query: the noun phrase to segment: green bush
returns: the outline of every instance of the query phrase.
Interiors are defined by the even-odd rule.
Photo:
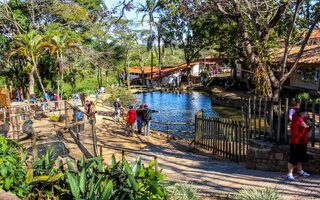
[[[192,185],[183,183],[179,183],[181,184],[176,184],[167,188],[168,192],[169,199],[172,200],[177,200],[175,199],[184,200],[196,200],[198,199],[197,195],[197,191]]]
[[[18,143],[13,140],[7,139],[1,136],[0,137],[0,189],[10,192],[16,195],[21,198],[28,193],[28,189],[27,185],[24,180],[25,180],[26,171],[23,167],[27,154],[27,151],[21,159],[22,151],[22,146]]]
[[[110,97],[106,100],[106,101],[112,105],[114,101],[118,98],[120,99],[120,104],[124,107],[128,107],[128,106],[136,103],[137,101],[137,99],[135,95],[130,92],[127,88],[115,87],[111,93]]]
[[[301,94],[296,95],[296,99],[304,101],[309,101],[310,99],[310,94],[305,92],[303,93],[299,93]]]
[[[268,187],[264,188],[253,188],[243,189],[239,191],[239,194],[237,194],[235,199],[240,200],[278,200],[282,199],[280,193],[275,190],[275,189]]]
[[[13,193],[21,198],[28,199],[86,199],[90,200],[119,199],[167,199],[167,193],[165,188],[168,184],[163,184],[165,177],[160,171],[155,171],[155,162],[152,160],[146,168],[141,162],[141,157],[137,158],[135,163],[128,163],[124,156],[121,161],[116,161],[113,154],[110,166],[103,165],[103,158],[98,157],[87,159],[83,157],[80,161],[76,160],[74,166],[67,157],[65,164],[61,160],[55,168],[56,158],[53,158],[54,148],[47,152],[40,160],[33,162],[29,169],[23,166],[27,155],[27,151],[22,158],[20,158],[22,150],[21,146],[17,142],[0,137],[0,188]]]
[[[51,121],[58,122],[60,121],[60,116],[50,116],[49,118]]]

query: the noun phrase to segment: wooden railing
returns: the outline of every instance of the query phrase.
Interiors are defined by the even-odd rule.
[[[194,123],[190,123],[176,122],[168,122],[164,123],[164,122],[151,121],[151,123],[159,124],[165,126],[166,126],[166,131],[165,131],[167,135],[167,139],[171,138],[170,137],[170,133],[181,133],[186,134],[184,133],[194,134],[194,131],[177,130],[172,130],[170,129],[170,125],[179,125],[192,126],[196,125]],[[157,129],[154,130],[161,131],[163,130]]]

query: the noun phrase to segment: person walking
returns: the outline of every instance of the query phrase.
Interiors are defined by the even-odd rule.
[[[131,105],[130,104],[129,109],[130,109],[127,114],[127,123],[126,127],[128,132],[129,137],[131,134],[131,132],[133,136],[134,132],[134,125],[136,120],[136,116],[137,114],[135,110],[133,110],[133,106]]]
[[[303,171],[302,167],[302,163],[307,161],[307,151],[308,137],[308,133],[311,129],[312,124],[311,123],[309,119],[308,121],[308,114],[306,110],[299,110],[298,113],[293,116],[292,122],[290,127],[291,131],[290,144],[290,155],[288,163],[288,180],[294,180],[293,172],[294,166],[297,166],[297,171],[299,176],[308,177],[311,175]]]
[[[142,120],[144,123],[145,124],[144,129],[144,136],[150,136],[150,129],[152,117],[151,116],[152,113],[156,112],[160,113],[160,111],[152,110],[148,108],[148,105],[144,105],[144,107],[142,111]]]
[[[136,112],[137,114],[136,120],[137,122],[138,133],[141,133],[142,125],[142,119],[143,111],[142,113],[143,107],[144,106],[140,105]]]
[[[99,95],[98,89],[95,89],[96,98],[98,98],[98,93]]]
[[[85,104],[86,96],[84,92],[82,91],[80,95],[80,97],[82,105],[83,107]]]
[[[18,89],[16,92],[16,97],[18,102],[22,101],[21,100],[20,93]]]
[[[121,100],[119,99],[118,97],[114,103],[115,113],[114,121],[117,122],[117,119],[119,123],[120,121],[120,110],[121,106],[119,101]]]
[[[78,102],[79,98],[80,98],[78,93],[76,91],[73,95],[74,105],[76,108],[78,106]]]
[[[90,89],[87,89],[87,95],[89,98],[90,94]]]
[[[47,94],[48,92],[48,96],[50,100],[51,101],[52,101],[54,93],[53,92],[51,88],[50,87],[48,91]]]
[[[90,104],[89,113],[90,117],[95,120],[95,115],[97,111],[96,112],[96,107],[94,103],[91,101],[90,100]]]

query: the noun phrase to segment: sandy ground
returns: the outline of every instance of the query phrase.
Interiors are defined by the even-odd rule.
[[[96,130],[98,149],[98,155],[101,155],[101,149],[106,164],[109,163],[112,154],[116,154],[116,158],[120,159],[122,154],[121,150],[115,150],[109,148],[120,148],[132,150],[140,150],[163,144],[167,142],[166,138],[163,134],[152,132],[152,136],[143,136],[143,134],[137,134],[137,132],[132,136],[128,136],[125,127],[125,122],[122,118],[120,122],[114,122],[114,109],[111,107],[97,105],[96,124]],[[37,144],[60,141],[64,143],[70,152],[70,157],[74,159],[81,159],[82,153],[74,140],[68,132],[63,132],[63,137],[58,137],[56,132],[52,132],[42,136],[40,133],[37,139]],[[41,120],[35,118],[33,126],[36,132],[46,131],[47,130],[55,127],[64,126],[65,122],[51,122],[48,117]],[[90,124],[85,124],[85,129],[79,135],[81,141],[88,150],[93,154],[93,145],[92,128]],[[28,139],[21,142],[25,148],[31,147],[31,140]],[[49,113],[48,116],[53,115],[58,115],[59,111],[54,113]],[[73,113],[74,112],[70,111],[68,113],[71,120]],[[78,107],[83,110],[82,106]]]

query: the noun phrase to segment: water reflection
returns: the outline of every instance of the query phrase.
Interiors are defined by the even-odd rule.
[[[135,94],[139,101],[140,100],[142,104],[147,104],[149,107],[151,109],[160,111],[160,113],[153,113],[152,116],[153,121],[166,122],[182,122],[189,123],[194,122],[195,115],[199,110],[203,109],[205,116],[217,117],[219,115],[212,109],[210,97],[206,94],[194,91],[189,93],[175,93],[161,92],[141,93]],[[185,126],[176,125],[172,125],[169,129],[184,130],[186,129]],[[152,124],[152,128],[156,128],[158,129],[165,130],[165,127],[154,124]],[[187,129],[192,129],[190,127]]]

